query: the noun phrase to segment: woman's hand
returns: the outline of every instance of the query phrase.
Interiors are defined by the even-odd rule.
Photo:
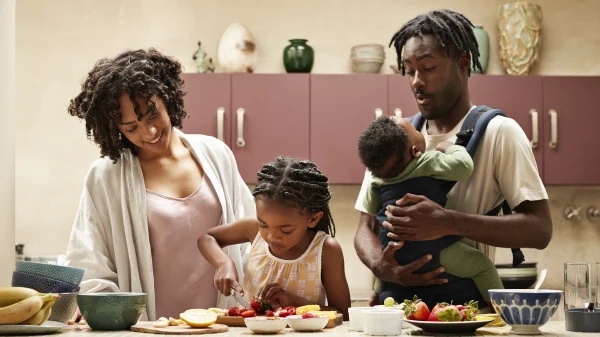
[[[75,312],[71,319],[66,323],[69,325],[73,325],[78,322],[79,322],[80,325],[84,325],[87,324],[85,320],[83,319],[80,311],[78,307],[77,307]]]
[[[238,281],[238,276],[236,267],[233,261],[229,259],[229,262],[223,265],[218,268],[215,274],[215,286],[222,294],[226,296],[230,296],[232,289],[234,289],[243,296],[243,290]]]

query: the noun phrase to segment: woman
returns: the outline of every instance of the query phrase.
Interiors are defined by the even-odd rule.
[[[214,287],[214,269],[198,252],[196,239],[214,226],[230,223],[255,213],[254,200],[239,173],[232,153],[226,145],[215,138],[201,135],[187,135],[179,130],[186,115],[183,104],[184,89],[181,77],[181,65],[173,59],[151,49],[125,52],[112,59],[101,59],[89,73],[81,91],[69,106],[69,113],[85,121],[87,136],[100,146],[101,156],[87,174],[67,253],[67,264],[86,269],[80,292],[143,292],[149,294],[145,319],[154,320],[158,317],[178,317],[181,312],[191,308],[228,307],[235,304],[233,298],[220,295]],[[248,244],[231,247],[226,251],[241,272]]]

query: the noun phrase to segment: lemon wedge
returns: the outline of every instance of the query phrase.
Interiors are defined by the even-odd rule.
[[[212,325],[216,322],[217,318],[217,314],[215,312],[204,309],[190,309],[185,312],[180,314],[180,319],[184,322],[191,327],[198,328],[203,328],[208,327]]]

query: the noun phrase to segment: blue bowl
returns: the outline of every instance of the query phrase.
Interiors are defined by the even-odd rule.
[[[16,261],[16,272],[23,272],[38,275],[58,280],[76,285],[79,285],[82,280],[85,270],[81,268],[36,262],[26,261]]]
[[[547,323],[555,313],[561,301],[562,295],[562,291],[558,290],[540,290],[536,293],[534,289],[494,289],[488,291],[492,305],[503,321],[512,327],[514,333],[522,335],[534,335],[541,334],[539,327]]]
[[[58,280],[48,277],[22,272],[14,271],[12,279],[12,287],[23,287],[32,289],[42,293],[71,293],[80,291],[80,286]]]

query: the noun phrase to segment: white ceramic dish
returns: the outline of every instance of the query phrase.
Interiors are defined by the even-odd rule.
[[[291,329],[301,332],[318,331],[323,330],[329,321],[329,317],[324,317],[308,318],[304,319],[301,315],[293,315],[287,317],[287,322]]]
[[[0,325],[0,335],[43,335],[55,333],[68,325],[58,322],[51,321],[47,321],[41,325]]]
[[[371,310],[363,311],[363,330],[365,334],[377,336],[391,336],[400,335],[402,332],[402,324],[404,320],[404,311],[400,310],[380,309]]]
[[[363,330],[363,315],[365,311],[374,309],[374,307],[350,307],[349,309],[348,307],[349,321],[349,330],[362,332]]]
[[[244,321],[248,329],[257,334],[274,334],[278,333],[287,327],[287,318],[278,318],[256,317],[250,318],[245,318]]]

